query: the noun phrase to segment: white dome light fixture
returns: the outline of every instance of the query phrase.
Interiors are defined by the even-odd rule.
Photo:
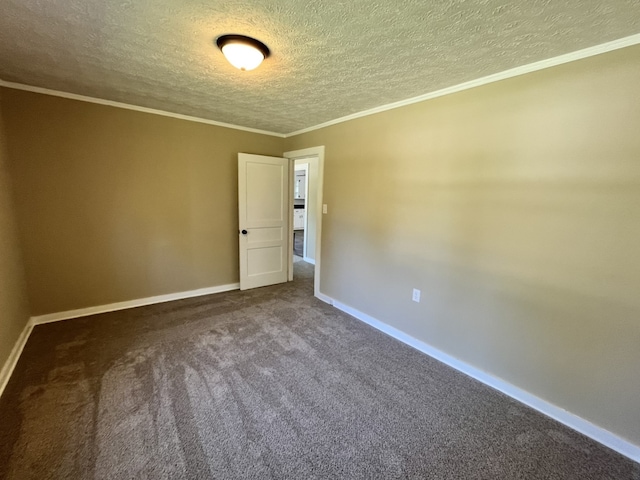
[[[231,65],[243,71],[248,71],[257,68],[270,54],[268,47],[258,40],[242,35],[230,34],[221,36],[216,39],[216,43]]]

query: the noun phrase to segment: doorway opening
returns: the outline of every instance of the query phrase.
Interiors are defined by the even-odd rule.
[[[290,191],[294,194],[290,195],[290,228],[289,237],[293,243],[289,249],[289,281],[293,280],[294,271],[293,266],[294,261],[302,261],[314,265],[314,295],[319,298],[320,276],[321,236],[323,202],[322,194],[324,161],[324,146],[320,146],[284,153],[284,157],[290,160]]]
[[[308,263],[314,264],[314,253],[308,251],[308,235],[309,229],[307,225],[307,220],[309,217],[307,210],[307,200],[309,188],[309,162],[305,159],[294,160],[293,213],[293,238],[292,245],[294,257],[294,261],[302,260]]]

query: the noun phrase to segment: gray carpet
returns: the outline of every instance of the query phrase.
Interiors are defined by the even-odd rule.
[[[640,466],[471,379],[337,311],[312,297],[312,265],[296,262],[296,282],[244,292],[233,292],[133,309],[36,327],[0,403],[0,477],[14,479],[183,479],[311,479],[315,478],[540,479],[640,479]]]

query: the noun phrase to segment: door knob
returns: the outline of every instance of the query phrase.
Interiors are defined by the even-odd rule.
[[[248,233],[249,232],[245,229],[244,228],[241,232],[243,235],[247,235]]]

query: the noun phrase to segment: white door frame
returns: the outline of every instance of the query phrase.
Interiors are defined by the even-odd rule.
[[[300,160],[310,157],[318,157],[318,162],[317,191],[316,214],[316,235],[314,281],[314,296],[321,299],[325,298],[320,291],[321,261],[322,218],[323,198],[324,157],[325,146],[319,146],[287,152],[282,155],[290,160],[290,188],[293,188],[293,184],[295,172],[295,160]],[[289,281],[293,280],[293,247],[289,249]],[[290,218],[293,218],[293,195],[290,195],[289,212]],[[290,222],[289,240],[293,238],[293,223]]]

